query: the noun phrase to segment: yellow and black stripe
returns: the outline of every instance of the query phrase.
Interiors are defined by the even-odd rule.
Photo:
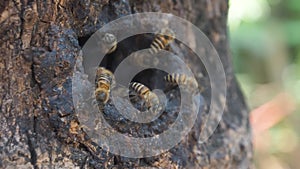
[[[145,97],[145,95],[147,95],[150,91],[150,89],[144,85],[140,83],[136,82],[132,82],[129,87],[139,95],[143,97]]]
[[[196,90],[200,87],[202,92],[202,90],[203,90],[201,86],[199,86],[197,80],[192,77],[188,76],[184,74],[172,73],[173,74],[169,74],[164,77],[164,80],[169,83],[175,85],[175,84],[179,85],[183,85],[188,88],[186,89],[192,90]]]
[[[168,74],[168,75],[164,77],[165,81],[169,82],[170,83],[185,84],[186,84],[187,80],[187,76],[185,74],[181,74],[173,73],[172,74]]]
[[[155,37],[150,46],[151,47],[150,52],[152,54],[154,54],[160,51],[161,50],[166,48],[168,44],[169,45],[174,39],[174,32],[172,30],[168,29],[163,29],[160,34],[159,32]]]
[[[105,104],[108,100],[109,99],[110,91],[113,79],[113,73],[110,71],[102,67],[100,67],[97,69],[96,80],[96,89],[95,93],[97,100],[98,100]]]

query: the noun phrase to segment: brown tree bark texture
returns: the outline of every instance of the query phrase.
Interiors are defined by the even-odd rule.
[[[0,1],[0,87],[0,126],[0,168],[144,168],[148,167],[161,168],[251,168],[252,148],[250,129],[248,118],[248,112],[242,95],[235,79],[232,68],[228,42],[227,23],[228,1],[208,0],[155,0],[151,1],[135,0],[16,0],[7,1]],[[194,136],[201,129],[201,121],[184,140],[169,151],[156,157],[137,159],[129,159],[108,153],[92,142],[80,127],[73,108],[71,86],[71,78],[75,62],[81,55],[81,47],[91,34],[110,21],[129,14],[149,11],[171,13],[190,21],[199,27],[208,37],[218,51],[226,73],[227,89],[227,99],[225,111],[222,119],[217,129],[209,140],[203,144],[199,144]],[[210,98],[209,89],[202,96]],[[209,83],[205,73],[203,83]]]

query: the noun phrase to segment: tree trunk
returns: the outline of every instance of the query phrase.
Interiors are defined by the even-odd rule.
[[[164,1],[118,0],[84,0],[72,1],[56,0],[52,1],[48,0],[41,1],[37,0],[14,0],[0,2],[0,46],[1,50],[0,65],[1,76],[0,83],[0,108],[1,112],[0,117],[0,168],[141,168],[145,167],[164,168],[251,168],[252,147],[248,112],[244,100],[233,73],[228,42],[227,23],[228,1],[204,0],[168,0]],[[112,154],[104,150],[92,141],[80,127],[73,106],[71,80],[75,62],[81,55],[81,48],[85,42],[91,35],[108,22],[126,15],[146,11],[170,13],[188,20],[196,25],[206,34],[217,50],[225,69],[227,88],[227,100],[224,114],[216,130],[207,142],[200,144],[194,137],[193,132],[200,132],[201,120],[187,137],[169,151],[155,157],[131,159]],[[203,93],[203,97],[210,97],[209,90]],[[207,83],[209,79],[205,73],[203,83]]]

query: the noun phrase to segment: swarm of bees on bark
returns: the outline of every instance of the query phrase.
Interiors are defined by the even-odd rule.
[[[113,89],[114,79],[115,79],[113,73],[105,67],[98,67],[96,75],[96,88],[95,92],[96,100],[103,105],[107,103],[110,98],[111,92],[112,87]],[[129,90],[141,99],[146,103],[145,106],[147,110],[156,105],[159,104],[159,99],[157,95],[148,87],[144,84],[137,82],[131,82],[129,85]],[[162,50],[167,50],[170,44],[174,41],[175,37],[174,31],[168,28],[166,28],[157,32],[154,37],[150,45],[149,53],[153,54],[157,53]],[[167,85],[182,85],[189,90],[197,92],[199,91],[198,84],[194,77],[189,76],[185,74],[171,73],[173,74],[167,74],[164,78]],[[116,36],[110,33],[105,33],[101,40],[107,45],[109,49],[107,53],[108,55],[116,51],[117,47],[117,40]]]

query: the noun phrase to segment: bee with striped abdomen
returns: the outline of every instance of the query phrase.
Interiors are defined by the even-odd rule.
[[[146,106],[148,109],[154,106],[159,105],[159,99],[158,97],[154,92],[150,91],[150,89],[146,86],[140,83],[136,82],[134,82],[130,83],[130,86],[129,86],[131,90],[132,90],[145,101],[146,105]]]
[[[96,78],[96,88],[95,92],[96,100],[97,100],[104,104],[107,103],[107,102],[109,99],[111,87],[113,83],[114,76],[112,72],[102,67],[100,67],[97,69]]]
[[[161,50],[166,48],[175,38],[175,34],[172,30],[168,28],[165,28],[156,34],[156,35],[150,46],[151,47],[150,52],[152,54],[156,53]]]
[[[198,84],[196,80],[194,79],[196,78],[190,77],[184,74],[172,73],[173,74],[169,74],[164,77],[165,81],[166,81],[171,84],[183,85],[188,87],[188,89],[194,90],[198,89]]]
[[[143,67],[156,66],[159,64],[159,59],[155,57],[153,57],[153,55],[164,49],[166,49],[169,44],[175,39],[175,34],[172,30],[168,28],[165,28],[155,33],[155,36],[152,42],[151,42],[149,50],[145,50],[147,51],[144,53],[135,53],[133,54],[131,62],[135,64]]]
[[[115,35],[109,33],[105,33],[103,37],[102,36],[102,40],[109,49],[107,53],[108,54],[109,54],[115,51],[117,47],[117,39]]]

